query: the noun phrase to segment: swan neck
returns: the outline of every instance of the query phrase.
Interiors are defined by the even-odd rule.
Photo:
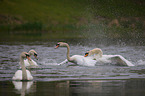
[[[20,58],[20,60],[22,71],[22,80],[27,80],[27,76],[26,69],[24,63],[24,59],[22,58]]]
[[[70,54],[70,48],[68,44],[66,44],[67,50],[67,60],[70,61],[71,61]]]
[[[28,62],[30,65],[34,65],[31,59],[31,62],[29,59]]]
[[[30,56],[34,54],[30,51],[28,52]]]

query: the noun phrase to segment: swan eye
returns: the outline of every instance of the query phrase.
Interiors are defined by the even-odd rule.
[[[84,57],[87,57],[89,53],[87,52],[86,52]]]
[[[36,52],[35,54],[34,52],[34,56],[37,56]]]
[[[57,43],[56,46],[59,46],[61,44]]]
[[[84,54],[86,55],[90,54],[88,53],[88,52]]]

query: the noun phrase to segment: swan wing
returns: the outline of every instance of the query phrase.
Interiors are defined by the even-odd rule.
[[[34,66],[38,66],[38,65],[35,61],[31,59],[32,63],[31,65]]]
[[[112,57],[112,55],[104,55],[100,58],[96,59],[97,63],[105,63],[103,64],[107,63],[111,63],[111,61],[112,60],[108,59]]]
[[[17,70],[14,75],[12,79],[13,80],[22,80],[22,70]],[[33,78],[29,70],[26,70],[27,74],[27,78],[28,80],[32,80]]]
[[[29,70],[26,70],[27,76],[28,81],[29,80],[33,80],[33,76],[31,74]]]
[[[122,66],[135,66],[133,64],[122,56],[120,55],[102,55],[102,57],[100,58],[95,58],[97,64],[98,63],[103,63],[103,64],[107,63],[116,64]],[[89,56],[87,58],[89,57],[91,59],[95,59],[93,57]]]
[[[95,66],[97,62],[97,61],[87,57],[84,57],[84,65],[87,66]]]
[[[83,57],[84,56],[78,55],[74,55],[71,57],[72,61],[71,62],[79,65],[83,65],[84,62]]]
[[[29,64],[28,59],[25,59],[24,61],[25,67],[26,67],[30,66],[30,62]]]
[[[114,55],[114,56],[110,58],[112,62],[115,62],[120,65],[127,66],[135,66],[133,64],[122,56],[120,55]]]
[[[17,70],[14,75],[12,79],[13,80],[22,80],[22,70]]]

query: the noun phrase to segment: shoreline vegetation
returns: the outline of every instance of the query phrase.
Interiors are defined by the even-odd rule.
[[[26,0],[22,1],[16,0],[0,0],[0,30],[1,38],[5,38],[9,35],[11,37],[27,35],[32,36],[32,35],[37,37],[37,35],[46,38],[101,38],[145,38],[145,1],[143,0],[111,0],[105,1],[107,0],[73,0],[42,0],[44,1],[38,0],[30,0],[32,1]]]

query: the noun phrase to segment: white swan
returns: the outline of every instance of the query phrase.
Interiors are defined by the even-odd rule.
[[[86,53],[85,52],[85,57],[87,57],[87,56],[94,60],[95,60],[100,63],[107,63],[116,64],[122,66],[134,66],[130,61],[126,60],[123,56],[119,55],[103,55],[103,53],[101,49],[98,48],[94,48],[96,49],[91,50]]]
[[[35,61],[31,59],[31,61],[27,59],[25,59],[24,62],[25,66],[28,67],[32,67],[33,66],[38,67],[38,65]],[[28,52],[30,56],[32,55],[38,60],[37,56],[37,52],[36,51],[32,49],[33,50],[31,50]]]
[[[70,48],[68,44],[63,42],[60,42],[56,44],[56,48],[61,47],[67,47],[67,60],[66,60],[61,63],[60,64],[60,65],[67,62],[71,62],[79,65],[88,66],[95,66],[96,60],[93,60],[88,57],[89,58],[79,55],[73,55],[71,58],[70,56],[69,52],[70,54]]]
[[[88,50],[86,54],[85,52],[85,57],[89,56],[90,57],[95,60],[102,57],[103,53],[101,49],[100,48],[97,48],[93,49],[89,51]]]
[[[31,74],[28,70],[26,70],[24,63],[24,58],[26,58],[30,60],[31,60],[31,59],[28,53],[26,52],[22,52],[20,55],[20,61],[22,70],[20,70],[16,71],[12,79],[13,80],[32,80],[33,78]]]

